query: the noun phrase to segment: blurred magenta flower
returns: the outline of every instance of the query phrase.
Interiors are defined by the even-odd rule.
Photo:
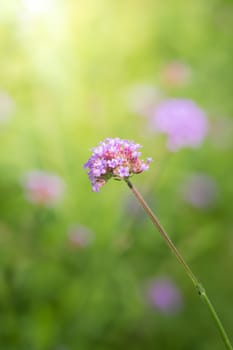
[[[158,310],[163,313],[171,314],[176,313],[180,311],[183,305],[183,300],[180,289],[176,286],[172,280],[166,277],[162,277],[154,280],[149,285],[147,289],[147,295],[149,303]]]
[[[93,191],[98,192],[102,186],[106,184],[109,179],[113,178],[117,180],[123,180],[128,178],[134,174],[140,173],[148,169],[152,159],[148,157],[145,162],[139,159],[141,152],[138,152],[138,149],[142,146],[131,141],[118,138],[107,138],[96,147],[92,149],[92,155],[89,159],[84,165],[84,169],[85,168],[89,169],[88,174],[89,178],[91,182]]]
[[[215,203],[217,199],[218,195],[218,187],[215,181],[209,176],[205,174],[192,174],[185,180],[181,188],[181,194],[184,200],[188,203],[195,207],[200,208],[208,208],[212,207]]]
[[[191,68],[186,64],[182,62],[176,61],[173,61],[169,62],[162,68],[161,73],[161,77],[164,83],[169,86],[172,87],[179,87],[187,85],[190,82],[191,78]]]
[[[152,85],[142,84],[140,85],[136,85],[134,86],[128,91],[127,96],[127,104],[129,108],[129,110],[135,113],[146,117],[150,116],[154,108],[154,106],[161,98],[161,94],[158,88]]]
[[[26,197],[29,202],[40,205],[51,206],[55,204],[60,201],[64,192],[65,186],[64,181],[58,176],[54,174],[40,170],[33,170],[28,172],[25,176],[23,184],[25,191]]]
[[[206,137],[208,130],[208,120],[206,115],[203,110],[198,107],[196,103],[191,100],[185,99],[166,99],[157,106],[151,119],[151,125],[154,130],[163,133],[167,135],[167,145],[169,150],[176,151],[184,147],[189,147],[196,148],[200,146]]]
[[[69,241],[72,245],[73,246],[80,248],[84,248],[91,244],[93,240],[94,236],[93,232],[87,227],[80,225],[76,225],[72,227],[71,227],[68,234],[69,234]]]
[[[4,123],[8,121],[11,115],[14,111],[15,106],[14,102],[10,96],[5,92],[1,92],[0,90],[0,123]]]

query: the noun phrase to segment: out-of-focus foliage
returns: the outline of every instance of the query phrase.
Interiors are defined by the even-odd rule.
[[[182,349],[215,350],[223,348],[220,338],[205,307],[201,302],[181,269],[123,182],[111,181],[97,194],[93,192],[82,165],[90,155],[90,148],[106,137],[118,137],[135,140],[143,145],[143,155],[154,159],[149,171],[134,177],[133,181],[147,199],[187,260],[207,288],[231,338],[233,317],[232,302],[233,289],[232,270],[233,243],[232,234],[232,203],[233,199],[232,168],[233,83],[232,78],[233,53],[232,40],[233,6],[230,0],[161,1],[157,0],[1,0],[0,16],[0,348],[6,350],[47,350]],[[195,148],[184,148],[171,152],[166,145],[166,135],[153,131],[151,118],[161,100],[172,98],[193,100],[204,112],[208,119],[209,128],[204,143]],[[182,308],[163,313],[163,307],[157,307],[157,293],[149,301],[148,286],[164,278],[172,283],[165,303],[169,310],[173,287],[182,299]],[[40,175],[31,179],[29,185],[27,176]]]

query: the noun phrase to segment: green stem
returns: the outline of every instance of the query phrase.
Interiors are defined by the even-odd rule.
[[[163,227],[160,223],[157,218],[136,188],[134,186],[129,179],[124,179],[129,187],[152,221],[155,226],[158,230],[174,254],[180,264],[182,265],[198,292],[198,293],[207,306],[220,333],[225,345],[227,350],[233,350],[232,346],[229,339],[219,318],[202,285],[198,280],[178,250],[168,235]]]

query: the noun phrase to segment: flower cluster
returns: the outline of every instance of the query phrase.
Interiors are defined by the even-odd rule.
[[[152,128],[167,135],[167,146],[172,151],[176,151],[184,147],[190,147],[194,148],[199,147],[206,137],[208,130],[208,120],[203,110],[198,107],[192,100],[184,99],[168,99],[160,103],[157,107],[151,120]]]
[[[92,191],[98,192],[101,187],[111,178],[118,180],[123,180],[128,178],[134,174],[137,174],[147,170],[152,159],[148,158],[145,162],[139,159],[141,154],[138,150],[141,146],[138,144],[136,144],[132,141],[125,140],[117,138],[107,138],[96,147],[92,149],[93,153],[89,160],[85,163],[84,168],[89,169],[88,174],[90,180],[92,184]]]

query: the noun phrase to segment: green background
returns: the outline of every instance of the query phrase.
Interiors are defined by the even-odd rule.
[[[135,202],[136,211],[129,210],[133,200],[131,193],[123,182],[110,181],[98,194],[91,192],[91,187],[82,165],[90,156],[90,148],[106,137],[118,137],[135,140],[143,145],[143,156],[154,158],[150,170],[134,178],[133,182],[146,197],[184,256],[207,289],[232,340],[233,338],[233,301],[232,258],[233,254],[232,221],[232,142],[225,148],[215,147],[210,136],[198,150],[184,149],[172,154],[167,151],[164,137],[148,131],[148,119],[131,111],[127,103],[127,92],[134,86],[146,85],[155,86],[164,96],[194,99],[207,112],[210,122],[223,117],[233,118],[232,80],[233,50],[232,42],[233,24],[233,6],[230,0],[161,1],[157,0],[90,0],[6,1],[0,0],[0,90],[6,91],[15,103],[14,115],[6,124],[0,124],[0,348],[6,350],[50,350],[165,349],[214,350],[223,349],[223,344],[206,308],[198,298],[196,291],[148,219]],[[32,169],[40,169],[60,175],[66,183],[65,197],[55,208],[42,208],[27,202],[21,184],[23,175]],[[184,300],[184,307],[180,313],[168,316],[160,313],[145,302],[144,291],[147,281],[164,275],[168,276],[180,287]],[[219,185],[219,199],[211,210],[194,209],[181,199],[178,190],[186,175],[195,172],[206,173]],[[186,62],[193,72],[190,85],[172,88],[164,83],[160,73],[163,66],[173,60]],[[84,249],[71,247],[67,232],[76,223],[86,226],[94,232],[94,242]]]

